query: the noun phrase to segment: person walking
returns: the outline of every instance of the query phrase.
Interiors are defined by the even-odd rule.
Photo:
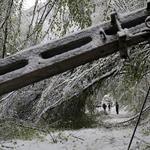
[[[106,111],[106,107],[107,107],[105,103],[103,103],[103,106],[102,106],[104,110],[105,113]]]
[[[110,101],[108,104],[108,109],[110,113],[111,106]]]
[[[116,104],[116,113],[119,114],[119,105],[117,101]]]

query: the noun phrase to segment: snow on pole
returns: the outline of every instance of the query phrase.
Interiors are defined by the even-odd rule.
[[[24,50],[20,51],[15,54],[0,60],[0,95],[2,95],[12,91],[28,85],[42,80],[53,76],[84,64],[100,58],[105,57],[119,51],[124,47],[126,48],[130,46],[135,45],[141,42],[148,40],[150,36],[150,32],[148,28],[145,23],[145,19],[150,15],[150,2],[148,2],[146,8],[141,9],[128,13],[124,14],[120,14],[118,18],[119,28],[121,27],[122,31],[119,30],[115,21],[115,14],[112,14],[112,20],[88,28],[75,33],[71,34],[59,39],[42,44],[34,46]],[[121,42],[118,40],[124,40]]]

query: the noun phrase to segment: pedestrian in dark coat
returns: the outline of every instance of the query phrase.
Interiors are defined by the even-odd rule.
[[[108,109],[110,113],[111,106],[110,102],[108,105]]]
[[[106,107],[107,107],[105,103],[103,103],[103,106],[102,106],[104,110],[105,113],[106,111]]]
[[[117,101],[116,104],[116,113],[119,114],[119,105]]]

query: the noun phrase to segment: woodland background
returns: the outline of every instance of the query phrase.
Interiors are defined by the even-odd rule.
[[[139,112],[147,91],[150,84],[150,47],[147,42],[143,42],[129,48],[130,57],[131,59],[129,65],[124,65],[125,60],[121,60],[118,53],[113,54],[107,57],[91,62],[68,71],[20,89],[7,94],[0,97],[0,140],[5,140],[13,138],[28,138],[33,136],[36,131],[50,132],[53,129],[76,129],[92,127],[99,124],[96,118],[97,116],[96,106],[100,106],[103,101],[119,102],[121,108],[127,108],[127,111],[131,112],[135,115]],[[66,35],[83,29],[99,23],[101,22],[110,20],[110,13],[115,8],[120,13],[126,13],[141,8],[146,7],[146,0],[62,0],[48,0],[41,4],[39,0],[35,0],[35,5],[28,9],[24,9],[25,0],[0,0],[0,58],[3,59],[7,53],[13,54],[26,48],[52,40],[57,39]],[[149,95],[145,108],[146,112],[150,111],[150,97]],[[146,119],[145,124],[149,123],[149,113],[144,113],[143,119]]]

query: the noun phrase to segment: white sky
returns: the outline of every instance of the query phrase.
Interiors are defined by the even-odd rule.
[[[25,0],[24,3],[24,5],[25,9],[29,8],[34,5],[36,0]],[[45,0],[39,0],[39,4],[41,2],[47,1]]]

